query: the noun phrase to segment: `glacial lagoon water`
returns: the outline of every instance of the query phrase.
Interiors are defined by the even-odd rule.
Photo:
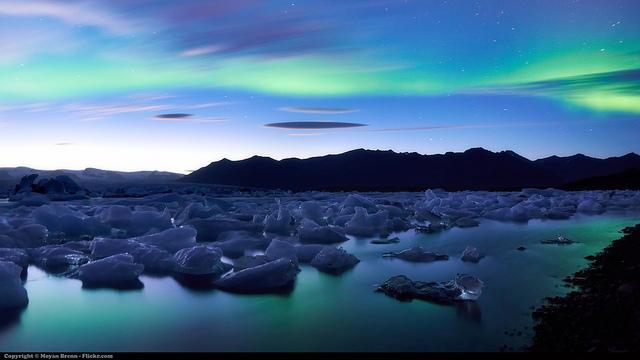
[[[342,246],[362,260],[354,269],[340,276],[327,275],[303,264],[292,293],[285,295],[237,295],[214,290],[200,291],[185,288],[172,278],[141,277],[145,289],[128,291],[82,289],[80,281],[50,275],[35,267],[29,267],[25,286],[31,299],[29,305],[14,322],[7,319],[0,324],[0,351],[11,351],[340,351],[495,351],[505,344],[517,349],[526,343],[531,335],[531,307],[542,303],[543,298],[567,292],[560,280],[587,264],[584,256],[596,253],[611,241],[621,236],[619,230],[640,221],[640,214],[608,213],[598,216],[577,215],[569,220],[533,220],[523,224],[484,220],[478,228],[456,228],[436,234],[417,234],[411,231],[399,235],[400,243],[387,245],[371,245],[368,239],[351,239]],[[478,302],[452,306],[438,305],[422,301],[401,302],[374,291],[374,285],[394,275],[403,274],[413,279],[439,281],[451,279],[460,272],[476,275],[486,283],[483,293]],[[401,260],[380,258],[382,252],[407,248],[416,245],[450,255],[451,260],[431,263],[408,263]],[[487,255],[477,264],[461,262],[458,257],[467,244],[475,246]],[[539,241],[560,234],[579,242],[568,246],[544,245]],[[518,246],[526,246],[526,251],[517,251]]]

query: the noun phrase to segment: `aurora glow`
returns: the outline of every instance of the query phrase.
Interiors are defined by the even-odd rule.
[[[455,151],[478,145],[494,150],[511,149],[531,158],[580,152],[601,157],[640,150],[640,2],[633,0],[394,1],[388,0],[329,1],[262,1],[256,0],[210,1],[126,0],[96,1],[0,0],[0,129],[4,136],[0,149],[3,155],[0,166],[22,165],[43,168],[73,168],[96,167],[125,170],[158,169],[183,172],[224,157],[235,159],[257,154],[277,157],[322,155],[362,147],[427,153]],[[265,129],[264,124],[318,121],[365,124],[362,128],[324,129],[311,138],[282,129]],[[193,114],[182,118],[157,118],[163,114]]]

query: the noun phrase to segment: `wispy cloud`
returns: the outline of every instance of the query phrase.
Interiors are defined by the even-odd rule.
[[[137,27],[130,21],[126,20],[122,17],[99,8],[96,3],[64,1],[25,1],[9,0],[7,1],[0,1],[0,15],[9,16],[38,17],[48,17],[57,19],[71,25],[77,25],[94,26],[116,34],[124,34],[134,31]]]
[[[173,109],[174,105],[158,104],[122,105],[104,104],[75,104],[68,104],[64,106],[64,110],[78,113],[85,118],[101,118],[123,114],[129,113],[159,111]]]
[[[349,128],[362,127],[367,126],[366,124],[354,123],[342,122],[320,121],[295,121],[293,122],[287,122],[271,123],[263,125],[266,127],[285,129],[304,129],[308,130],[325,129],[332,129]]]
[[[288,112],[301,113],[328,114],[335,114],[350,113],[359,111],[359,109],[349,108],[325,107],[282,107],[277,110]]]
[[[61,142],[54,144],[57,146],[67,146],[74,145],[74,143],[70,142]]]
[[[230,118],[224,117],[195,117],[194,114],[174,113],[176,114],[161,114],[151,118],[156,121],[167,122],[174,122],[203,123],[217,123],[226,122],[230,121]]]
[[[291,133],[287,134],[288,136],[299,137],[316,136],[324,135],[326,133],[317,132],[313,132],[315,133]]]

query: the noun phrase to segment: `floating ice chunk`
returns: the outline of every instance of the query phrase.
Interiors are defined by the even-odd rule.
[[[11,195],[10,200],[19,204],[23,206],[40,206],[45,204],[49,204],[50,200],[47,196],[42,194],[29,192],[24,193],[20,193],[12,196]]]
[[[415,262],[430,262],[442,260],[448,260],[449,256],[427,251],[423,247],[418,246],[407,249],[403,250],[399,252],[390,252],[381,254],[383,257],[387,257],[398,258],[406,261]]]
[[[174,265],[173,256],[168,252],[154,245],[144,244],[139,242],[134,239],[111,239],[99,238],[91,242],[91,253],[94,258],[103,258],[119,254],[123,254],[127,253],[133,256],[135,262],[144,265],[144,270],[153,273],[164,273],[173,269]]]
[[[197,231],[197,241],[202,242],[212,242],[220,240],[219,237],[222,233],[233,231],[242,231],[257,234],[262,232],[264,228],[262,224],[259,224],[221,217],[214,217],[206,219],[193,219],[186,222],[184,224],[194,227]]]
[[[479,221],[475,219],[467,217],[464,217],[457,219],[454,224],[458,227],[465,228],[474,227],[479,225]]]
[[[371,240],[370,243],[373,244],[391,244],[400,242],[400,239],[397,237],[390,238],[386,237],[388,238],[383,238]]]
[[[585,214],[600,214],[605,213],[606,209],[603,205],[592,199],[587,199],[585,200],[580,202],[577,207],[577,212]]]
[[[285,258],[281,258],[258,266],[247,268],[243,270],[225,275],[214,283],[220,288],[228,291],[256,293],[282,290],[290,287],[293,283],[299,271],[298,267],[289,259]]]
[[[310,263],[313,259],[325,246],[318,244],[301,244],[295,246],[295,249],[297,258],[300,263]]]
[[[214,205],[211,207],[205,207],[202,203],[196,202],[191,202],[177,217],[176,215],[175,223],[180,225],[191,219],[205,219],[221,213],[224,211],[216,205]]]
[[[29,255],[25,251],[21,249],[11,248],[0,248],[0,261],[12,262],[20,267],[25,268],[28,266],[29,259]]]
[[[223,250],[223,255],[227,257],[235,258],[243,256],[247,251],[256,250],[263,250],[269,245],[269,240],[261,236],[243,231],[231,231],[229,232],[221,233],[217,242],[215,242],[215,246]]]
[[[286,235],[290,234],[292,229],[292,218],[290,213],[288,209],[284,206],[279,203],[278,211],[274,212],[267,216],[264,220],[264,230],[267,232],[279,234]]]
[[[341,208],[344,209],[346,208],[349,209],[360,207],[367,210],[376,211],[377,208],[374,202],[370,199],[366,197],[359,194],[349,194],[343,202]]]
[[[0,218],[0,235],[2,235],[6,234],[11,231],[12,228],[6,220],[5,218],[1,217]]]
[[[160,231],[168,229],[172,227],[171,218],[169,211],[160,212],[156,211],[132,211],[128,206],[114,205],[107,208],[102,214],[102,219],[105,224],[115,228],[125,230],[129,236],[137,236],[142,235],[151,231]]]
[[[27,224],[13,230],[8,233],[8,237],[13,239],[18,245],[18,247],[25,248],[33,248],[38,247],[44,245],[48,236],[48,231],[46,227],[42,225],[38,224]]]
[[[83,265],[78,268],[75,276],[82,281],[84,287],[131,288],[139,288],[141,284],[138,278],[144,269],[143,265],[135,263],[132,255],[128,254],[118,254],[103,259],[94,261]]]
[[[277,239],[273,239],[265,251],[265,255],[267,259],[271,260],[275,260],[281,258],[285,258],[290,259],[296,266],[298,262],[295,247],[292,243],[282,240]]]
[[[451,304],[456,301],[473,300],[478,299],[482,292],[483,282],[474,276],[463,274],[458,274],[454,280],[439,283],[433,282],[412,281],[412,280],[403,275],[394,276],[378,286],[376,290],[396,299],[403,301],[409,301],[415,298],[442,304]]]
[[[442,221],[442,216],[433,212],[429,209],[425,207],[419,207],[415,209],[415,214],[416,220],[421,221],[427,221],[431,223],[438,223]]]
[[[482,260],[483,255],[479,252],[477,248],[471,246],[467,246],[462,253],[460,260],[467,262],[472,262],[476,263],[480,261],[481,258]]]
[[[262,265],[271,261],[264,255],[252,255],[250,256],[242,256],[234,259],[233,268],[235,272],[237,272],[245,269],[254,267]]]
[[[323,272],[334,274],[340,274],[354,267],[360,260],[352,254],[348,253],[341,247],[337,248],[333,247],[325,247],[313,258],[310,264],[314,267]]]
[[[561,235],[558,235],[557,237],[550,239],[542,240],[541,243],[543,244],[547,244],[566,245],[573,244],[575,241],[569,239]]]
[[[322,207],[319,202],[315,201],[306,201],[300,204],[300,214],[303,219],[308,219],[318,224],[322,224],[326,223],[324,219],[324,216],[322,211]]]
[[[458,299],[463,300],[477,300],[481,295],[484,284],[481,280],[474,276],[465,274],[457,274],[454,283],[457,289],[458,289],[462,292],[458,297]]]
[[[387,211],[389,218],[393,219],[400,218],[405,218],[409,216],[409,212],[406,210],[402,208],[396,206],[390,205],[379,205],[376,207],[380,210],[382,210]]]
[[[327,244],[343,242],[349,239],[344,234],[344,229],[337,226],[331,225],[321,226],[309,219],[302,219],[299,231],[299,240],[303,243],[314,243]]]
[[[569,219],[575,212],[575,207],[573,206],[559,206],[561,207],[556,207],[548,209],[546,216],[550,219],[558,219],[556,220],[565,219]]]
[[[109,233],[110,229],[107,225],[103,224],[98,217],[89,217],[72,211],[67,207],[60,205],[44,205],[35,209],[32,213],[35,222],[45,226],[51,232],[58,232],[63,233],[68,237],[78,237],[85,235],[92,237],[100,235],[105,235]]]
[[[361,207],[356,207],[355,210],[356,211],[352,219],[345,224],[345,232],[352,235],[368,237],[380,234],[385,234],[388,232],[387,228],[388,212],[383,210],[371,215],[369,215],[365,209]]]
[[[191,247],[196,245],[196,238],[197,232],[193,227],[186,226],[168,229],[158,233],[138,237],[131,239],[144,244],[156,246],[169,252],[174,253],[179,250],[184,248]]]
[[[231,270],[232,266],[221,261],[222,254],[222,250],[216,247],[204,245],[198,245],[193,247],[181,249],[174,256],[176,265],[175,267],[175,271],[182,274],[193,275],[208,275],[219,276]]]
[[[0,235],[0,248],[16,248],[20,247],[20,244],[12,238],[6,235]]]
[[[28,298],[26,290],[22,285],[21,276],[22,268],[13,262],[5,261],[0,261],[0,309],[4,310],[22,308],[28,304]]]
[[[66,270],[70,267],[84,264],[89,261],[89,257],[82,252],[71,249],[62,245],[47,245],[31,250],[31,257],[34,263],[47,271],[54,272],[61,272]]]

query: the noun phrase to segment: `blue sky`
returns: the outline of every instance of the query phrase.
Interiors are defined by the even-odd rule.
[[[493,150],[510,149],[530,158],[579,153],[602,157],[640,151],[640,3],[636,1],[307,1],[90,1],[0,0],[0,129],[2,135],[0,166],[28,166],[47,169],[95,167],[120,170],[164,170],[187,172],[222,158],[239,159],[257,154],[277,158],[314,156],[360,148],[440,153],[480,146]]]

